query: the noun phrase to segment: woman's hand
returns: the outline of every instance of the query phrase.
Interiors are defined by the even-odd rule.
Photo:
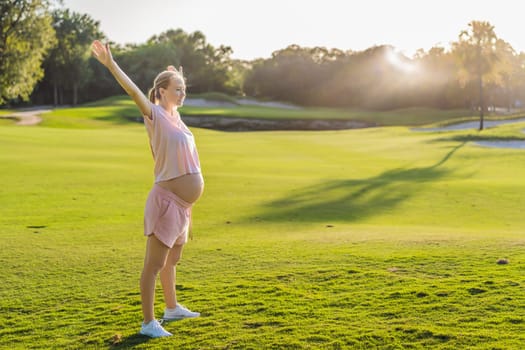
[[[109,43],[106,43],[104,46],[100,41],[96,40],[92,43],[92,53],[97,59],[100,63],[107,67],[108,67],[112,64],[113,60],[113,58],[109,47]]]

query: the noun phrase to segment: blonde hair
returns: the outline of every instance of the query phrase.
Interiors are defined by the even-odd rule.
[[[161,97],[159,89],[162,88],[166,89],[169,85],[171,79],[179,79],[184,81],[181,68],[180,72],[176,70],[173,66],[169,66],[166,70],[158,74],[154,80],[153,87],[149,91],[148,95],[149,99],[152,103],[156,103],[157,100],[160,100]]]

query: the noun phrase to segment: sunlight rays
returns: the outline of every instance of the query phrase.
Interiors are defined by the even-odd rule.
[[[385,58],[387,62],[397,69],[407,74],[413,74],[419,72],[418,66],[411,60],[407,58],[401,53],[397,52],[393,49],[389,49],[391,50],[386,51]]]

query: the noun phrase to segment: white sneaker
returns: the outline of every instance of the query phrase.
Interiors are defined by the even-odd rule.
[[[157,320],[153,320],[146,324],[142,323],[140,334],[148,336],[152,338],[154,338],[172,336],[172,334],[171,333],[166,331]]]
[[[176,320],[186,318],[190,318],[199,317],[200,313],[191,311],[179,304],[178,303],[174,309],[165,308],[163,319],[168,321],[171,320]]]

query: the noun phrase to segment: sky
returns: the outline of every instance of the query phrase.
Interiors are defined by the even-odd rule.
[[[474,20],[488,21],[493,26],[498,37],[508,42],[518,52],[525,51],[525,29],[523,25],[524,14],[517,8],[520,0],[363,0],[359,1],[347,0],[199,0],[63,0],[64,6],[76,12],[85,13],[100,22],[100,28],[110,40],[122,44],[131,43],[142,44],[149,38],[170,29],[180,28],[189,33],[199,30],[204,34],[208,42],[214,46],[225,45],[233,49],[232,58],[251,60],[257,58],[270,58],[272,52],[294,44],[306,47],[320,46],[345,50],[360,51],[376,45],[391,45],[410,58],[419,49],[427,50],[434,46],[449,47],[450,42],[457,41],[459,33],[468,28],[468,23]]]

